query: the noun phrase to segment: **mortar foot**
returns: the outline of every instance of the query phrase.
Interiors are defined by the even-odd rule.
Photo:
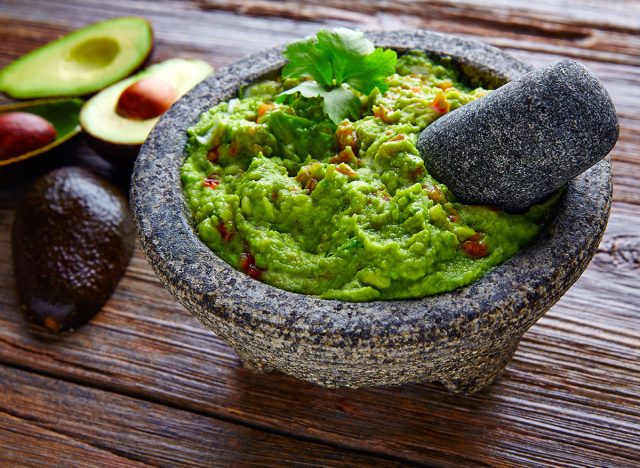
[[[447,378],[440,380],[441,384],[450,392],[466,394],[473,394],[485,388],[493,383],[502,373],[504,369],[511,359],[518,345],[519,339],[505,348],[494,350],[488,353],[475,358],[465,365],[463,369],[457,371],[451,378]]]
[[[251,371],[258,373],[269,373],[273,371],[274,367],[270,365],[263,360],[249,355],[237,349],[235,349],[242,363],[243,367]]]

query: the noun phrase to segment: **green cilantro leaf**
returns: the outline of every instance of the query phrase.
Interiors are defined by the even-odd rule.
[[[285,66],[282,73],[283,78],[287,78],[310,77],[322,86],[329,88],[332,84],[332,70],[326,53],[315,46],[315,38],[310,38],[294,42],[288,45],[283,54],[289,61]]]
[[[354,91],[368,95],[377,87],[382,93],[388,89],[385,78],[394,73],[397,60],[396,51],[375,48],[371,41],[365,39],[363,33],[341,28],[331,30],[321,30],[313,37],[291,43],[283,53],[288,62],[283,69],[282,74],[283,78],[307,78],[315,81],[306,81],[282,94],[288,94],[299,92],[305,97],[320,97],[324,99],[323,110],[336,124],[346,117],[358,119],[359,100]]]
[[[356,95],[351,90],[344,87],[337,87],[324,94],[323,110],[336,125],[346,118],[350,119],[353,121],[358,119],[360,115],[360,101]]]
[[[298,92],[303,96],[308,98],[317,97],[323,98],[323,110],[335,124],[340,123],[343,119],[348,118],[355,120],[359,117],[359,112],[360,102],[358,98],[351,90],[346,87],[337,87],[328,91],[321,87],[317,82],[311,81],[305,81],[297,86],[281,93],[283,95],[293,94]]]

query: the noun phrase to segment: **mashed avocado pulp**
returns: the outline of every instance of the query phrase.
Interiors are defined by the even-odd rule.
[[[473,206],[457,203],[452,193],[428,174],[415,145],[420,131],[443,114],[486,94],[488,90],[467,88],[446,61],[438,65],[420,52],[410,52],[399,58],[395,74],[387,78],[389,91],[361,97],[362,119],[335,124],[325,117],[319,99],[291,95],[283,103],[276,95],[299,82],[263,81],[244,89],[238,98],[219,104],[203,114],[200,121],[189,130],[188,156],[180,171],[184,192],[202,241],[228,263],[263,282],[291,291],[347,301],[416,298],[453,290],[483,276],[490,269],[506,260],[537,235],[555,199],[533,207],[523,214],[510,214],[485,206]]]

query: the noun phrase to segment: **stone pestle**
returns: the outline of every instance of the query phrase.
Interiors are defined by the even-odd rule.
[[[447,114],[430,125],[422,132],[418,140],[418,147],[427,169],[435,178],[449,187],[461,202],[472,204],[489,204],[511,212],[521,212],[534,203],[538,202],[605,157],[614,146],[618,138],[619,126],[615,109],[609,95],[602,84],[585,66],[574,60],[563,59],[530,72],[483,97]]]

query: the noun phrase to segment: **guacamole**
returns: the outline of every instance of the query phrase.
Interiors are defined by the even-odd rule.
[[[387,77],[388,90],[359,96],[361,118],[336,124],[323,112],[321,100],[294,94],[282,96],[283,91],[299,84],[301,80],[277,79],[258,82],[241,91],[238,97],[212,107],[188,133],[187,157],[180,172],[184,191],[200,239],[225,261],[254,278],[285,290],[345,301],[415,298],[446,292],[471,283],[513,255],[538,234],[548,215],[553,199],[522,214],[509,214],[488,206],[474,206],[457,203],[452,192],[429,175],[416,148],[417,137],[424,128],[440,116],[490,92],[480,88],[472,89],[463,83],[454,68],[445,61],[435,62],[421,52],[409,52],[398,58],[395,74]]]

